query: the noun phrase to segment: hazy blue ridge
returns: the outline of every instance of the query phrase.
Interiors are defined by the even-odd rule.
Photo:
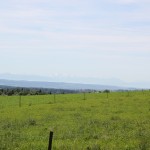
[[[105,85],[93,84],[89,84],[73,83],[57,82],[50,82],[34,81],[17,80],[12,80],[0,79],[0,85],[7,86],[23,87],[27,87],[31,88],[29,87],[40,88],[47,88],[64,89],[70,89],[72,90],[81,89],[85,90],[83,89],[101,90],[109,89],[110,90],[117,90],[124,89],[122,90],[130,89],[131,89],[131,88],[115,86]]]

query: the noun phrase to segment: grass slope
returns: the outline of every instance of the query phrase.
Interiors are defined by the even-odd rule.
[[[53,146],[53,150],[150,150],[150,92],[148,91],[143,92],[137,92],[123,93],[119,92],[110,93],[107,98],[106,93],[98,93],[86,94],[86,99],[84,100],[84,94],[68,94],[56,95],[55,100],[54,99],[54,95],[36,96],[25,96],[21,98],[21,107],[19,107],[19,96],[14,96],[10,97],[6,96],[0,96],[0,150],[46,150],[48,146],[48,138],[50,129],[54,131]]]

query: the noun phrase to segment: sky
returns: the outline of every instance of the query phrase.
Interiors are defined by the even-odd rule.
[[[58,77],[63,76],[67,78],[71,77],[94,78],[116,78],[126,82],[145,81],[150,81],[150,10],[150,0],[6,0],[0,2],[0,74],[10,73],[17,74],[47,76],[53,76]]]

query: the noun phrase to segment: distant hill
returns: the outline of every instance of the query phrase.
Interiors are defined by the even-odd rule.
[[[118,88],[119,87],[133,87],[143,89],[150,89],[150,81],[135,81],[129,82],[121,80],[118,78],[113,78],[115,77],[110,78],[106,78],[90,77],[82,77],[64,76],[60,76],[62,75],[57,76],[53,75],[54,76],[47,76],[31,75],[15,74],[7,73],[1,74],[0,72],[0,79],[10,80],[21,81],[19,80],[30,81],[34,81],[49,82],[53,82],[60,83],[58,82],[69,83],[82,83],[87,84],[104,85],[109,85],[114,86]]]
[[[107,89],[112,90],[120,90],[120,89],[124,90],[131,89],[131,88],[122,87],[114,86],[105,85],[89,84],[73,83],[56,82],[48,82],[34,81],[16,80],[12,80],[0,79],[0,85],[7,86],[19,87],[36,88],[45,88],[62,89],[79,90],[88,90],[86,89],[95,90],[103,90]]]

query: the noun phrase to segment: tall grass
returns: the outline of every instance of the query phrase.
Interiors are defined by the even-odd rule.
[[[150,150],[150,95],[149,91],[140,92],[133,92],[133,91],[128,94],[127,92],[117,92],[109,93],[108,99],[106,93],[86,93],[86,99],[84,100],[84,94],[64,94],[56,95],[55,100],[54,99],[54,95],[34,96],[21,96],[21,107],[19,107],[19,96],[0,96],[0,150],[45,150],[48,146],[48,138],[50,129],[54,131],[53,146],[53,150]]]

